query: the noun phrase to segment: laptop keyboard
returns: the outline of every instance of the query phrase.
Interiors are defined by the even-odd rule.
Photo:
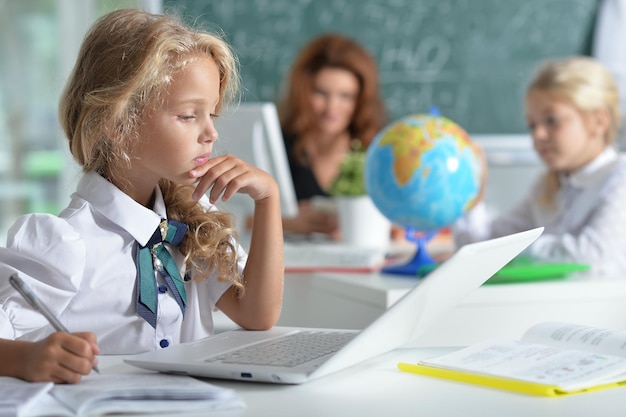
[[[206,362],[220,361],[224,363],[280,366],[293,367],[337,351],[358,334],[353,333],[318,331],[301,331],[267,341],[206,359]]]

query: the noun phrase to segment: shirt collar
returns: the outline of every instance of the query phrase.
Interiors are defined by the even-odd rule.
[[[155,187],[155,200],[153,210],[138,203],[114,185],[100,175],[94,172],[87,172],[77,186],[77,195],[89,202],[92,207],[115,224],[127,231],[140,245],[145,246],[163,218],[166,218],[166,210],[161,191],[159,187]]]
[[[613,147],[607,147],[604,151],[593,160],[578,170],[572,173],[568,176],[560,175],[560,180],[562,184],[568,184],[576,188],[588,188],[604,180],[611,171],[618,158],[618,153]]]

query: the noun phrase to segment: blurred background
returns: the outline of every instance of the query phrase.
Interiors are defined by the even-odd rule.
[[[598,29],[602,27],[614,50],[626,44],[616,40],[616,10],[626,11],[625,0],[529,0],[522,2],[504,2],[498,0],[80,0],[0,0],[0,244],[4,245],[7,229],[20,214],[31,212],[57,213],[66,205],[80,172],[71,159],[57,120],[58,97],[73,65],[79,45],[87,29],[98,16],[117,8],[136,7],[153,12],[177,13],[189,20],[210,30],[221,30],[240,57],[245,101],[275,101],[280,91],[283,77],[299,48],[313,36],[325,31],[340,31],[364,43],[379,62],[383,93],[393,118],[419,112],[427,112],[431,105],[437,106],[443,115],[458,123],[486,150],[491,172],[486,198],[503,210],[512,204],[539,168],[526,131],[523,109],[523,95],[526,83],[538,63],[549,57],[577,54],[594,55],[598,50]],[[605,62],[623,85],[626,77],[626,59],[611,60]],[[607,14],[613,21],[602,21],[602,7],[609,7]],[[624,37],[626,23],[617,21]]]
[[[157,12],[161,11],[161,2],[146,0],[0,0],[0,241],[3,247],[7,229],[20,214],[32,212],[47,212],[57,214],[67,203],[80,171],[71,158],[57,120],[57,110],[58,98],[68,75],[73,66],[80,43],[87,29],[98,16],[115,9],[127,7],[137,7]]]

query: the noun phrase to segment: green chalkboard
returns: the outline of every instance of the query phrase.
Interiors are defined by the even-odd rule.
[[[525,131],[523,100],[525,87],[536,66],[545,58],[578,54],[589,55],[599,0],[164,0],[164,10],[211,29],[221,29],[240,57],[241,71],[247,101],[275,101],[279,94],[283,78],[299,48],[314,36],[326,31],[339,31],[361,41],[378,60],[384,97],[393,119],[412,113],[427,112],[431,105],[437,106],[442,114],[459,123],[470,133],[519,133]]]

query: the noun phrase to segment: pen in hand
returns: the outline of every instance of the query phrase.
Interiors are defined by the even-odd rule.
[[[26,283],[16,274],[12,274],[9,278],[10,283],[28,302],[31,306],[42,314],[57,331],[68,333],[70,332],[65,327],[40,300]],[[98,368],[95,364],[92,369],[96,372],[100,373]]]

